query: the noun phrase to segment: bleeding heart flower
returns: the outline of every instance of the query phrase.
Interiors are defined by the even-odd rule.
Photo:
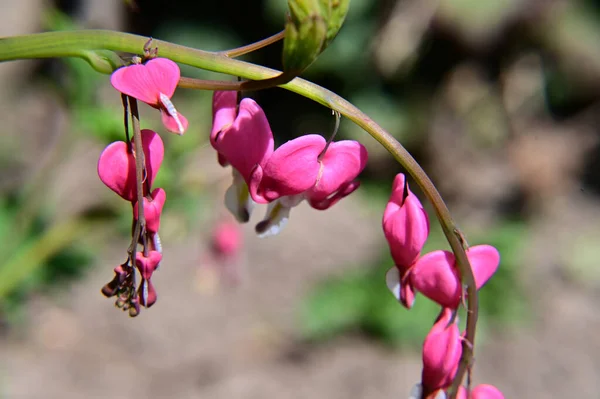
[[[134,153],[129,151],[129,147],[126,142],[118,141],[107,146],[100,156],[97,169],[99,177],[104,184],[120,196],[125,199],[133,203],[137,202],[136,187],[135,158]],[[145,157],[145,163],[147,184],[144,185],[144,189],[151,186],[155,178],[163,159],[164,153],[163,143],[159,135],[151,130],[145,129],[141,131],[142,145]],[[135,146],[131,145],[132,151]],[[147,195],[146,191],[143,195]]]
[[[135,64],[117,69],[111,76],[111,83],[115,89],[124,94],[135,98],[161,111],[161,116],[164,126],[171,132],[183,134],[188,126],[188,122],[186,118],[177,111],[170,100],[174,93],[180,78],[180,69],[176,63],[166,58],[155,58],[143,64]]]
[[[136,253],[136,266],[138,269],[142,278],[142,281],[138,290],[138,294],[141,304],[146,307],[152,306],[156,301],[157,297],[156,292],[150,280],[154,271],[156,270],[162,258],[162,254],[157,251],[149,251],[148,256],[146,256],[141,252]]]
[[[385,236],[388,242],[392,256],[397,267],[403,271],[410,267],[417,260],[426,241],[429,233],[429,221],[426,213],[418,197],[413,194],[409,188],[403,173],[399,173],[394,180],[391,195],[384,212],[382,223]]]
[[[423,362],[422,379],[423,392],[427,395],[450,386],[455,375],[462,352],[461,337],[456,318],[451,324],[453,313],[451,309],[444,308],[440,315],[425,339],[423,345],[422,358]]]
[[[166,199],[166,192],[161,188],[156,188],[151,194],[151,199],[143,198],[144,206],[144,216],[146,223],[146,230],[152,233],[157,233],[160,225],[160,218]],[[135,221],[138,219],[138,211],[139,213],[138,203],[136,202],[133,209]]]
[[[360,186],[355,180],[366,165],[368,155],[365,147],[358,142],[349,140],[331,143],[326,149],[327,143],[321,135],[305,135],[281,145],[272,155],[265,166],[259,165],[254,169],[249,186],[252,197],[258,203],[270,203],[266,218],[256,227],[259,234],[270,235],[279,232],[288,219],[290,209],[306,199],[313,208],[320,210],[328,209],[342,198],[350,194]]]
[[[455,257],[451,252],[438,250],[427,254],[418,259],[410,271],[410,282],[414,289],[442,306],[455,309],[460,303],[463,291],[456,267]],[[489,245],[480,245],[469,248],[466,252],[474,274],[477,289],[481,288],[497,270],[500,260],[499,252],[493,247]]]
[[[211,132],[211,143],[218,152],[219,156],[219,163],[223,166],[232,164],[233,184],[227,191],[225,198],[226,205],[239,222],[247,222],[250,217],[254,204],[249,194],[248,185],[255,167],[261,167],[266,164],[274,149],[274,141],[270,126],[262,108],[253,100],[248,98],[243,99],[239,106],[239,113],[236,109],[236,92],[215,92],[213,99],[213,126]]]
[[[221,221],[216,226],[213,232],[211,242],[214,255],[219,258],[223,257],[226,258],[235,258],[241,250],[243,245],[243,236],[239,225],[225,221]]]

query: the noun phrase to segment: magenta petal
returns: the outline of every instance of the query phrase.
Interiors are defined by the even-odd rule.
[[[146,221],[146,229],[152,233],[157,233],[160,226],[160,218],[166,199],[166,192],[161,188],[157,188],[151,193],[152,200],[144,199],[144,217]],[[139,213],[138,203],[136,202],[133,209],[135,221],[138,219],[138,211]]]
[[[97,169],[100,180],[109,188],[126,200],[134,202],[136,198],[135,181],[135,163],[133,157],[128,152],[127,143],[120,141],[109,144],[102,152],[99,159]]]
[[[212,106],[213,116],[213,120],[210,137],[210,142],[216,150],[216,138],[221,131],[233,124],[236,118],[237,112],[237,91],[215,91],[213,95],[213,102]]]
[[[177,113],[177,117],[170,115],[165,109],[161,108],[161,118],[162,122],[165,127],[169,132],[174,133],[181,135],[187,130],[189,123],[187,119],[180,113]]]
[[[425,339],[423,345],[422,358],[423,362],[422,379],[422,384],[426,392],[432,392],[439,389],[442,389],[450,385],[455,374],[462,352],[462,346],[459,328],[455,323],[447,324],[451,321],[452,315],[452,310],[445,308]]]
[[[98,164],[98,175],[105,185],[123,198],[131,202],[136,202],[135,158],[132,154],[128,152],[128,145],[124,142],[114,142],[105,148],[100,157]],[[162,162],[164,154],[164,149],[162,141],[159,135],[150,130],[144,129],[141,133],[143,150],[145,155],[147,176],[150,186],[154,179]]]
[[[145,155],[145,163],[147,175],[145,179],[148,179],[149,186],[151,187],[164,158],[164,145],[160,135],[153,131],[148,129],[143,129],[141,133],[143,150]]]
[[[418,258],[429,233],[429,221],[427,215],[418,198],[410,190],[406,185],[407,192],[404,191],[405,185],[405,178],[403,174],[398,174],[394,181],[390,199],[385,209],[382,222],[384,233],[389,244],[392,256],[396,264],[401,267],[408,267]]]
[[[117,69],[111,76],[111,83],[115,89],[124,94],[128,95],[153,106],[158,106],[160,92],[168,97],[172,97],[180,77],[180,71],[178,65],[174,62],[168,59],[162,58],[157,58],[149,61],[144,64],[131,65]]]
[[[459,305],[460,299],[462,292],[460,282],[454,266],[455,259],[452,253],[447,251],[438,250],[429,253],[418,259],[412,268],[410,279],[414,288],[428,298],[444,307],[455,308]]]
[[[343,198],[348,196],[357,190],[360,186],[360,182],[357,180],[348,183],[344,183],[334,194],[329,197],[322,199],[317,200],[311,197],[308,197],[308,202],[312,208],[322,211],[330,208]]]
[[[331,143],[321,161],[321,170],[316,183],[306,194],[309,199],[316,202],[323,201],[354,180],[362,171],[365,167],[367,162],[368,156],[366,148],[357,141],[348,140]]]
[[[157,251],[149,251],[147,258],[142,252],[137,252],[136,257],[136,266],[138,269],[142,278],[147,280],[151,278],[152,274],[156,269],[162,259],[162,254]]]
[[[477,289],[480,289],[492,276],[496,271],[500,262],[500,255],[497,249],[489,245],[479,245],[468,248],[467,255],[473,271]]]
[[[240,104],[238,115],[233,124],[227,129],[220,134],[216,140],[216,149],[243,177],[248,185],[253,170],[257,165],[264,166],[267,162],[273,153],[274,147],[274,139],[267,119],[261,107],[253,99],[245,98]]]
[[[303,136],[287,142],[278,148],[272,155],[262,171],[262,179],[259,186],[251,191],[256,202],[272,201],[283,196],[291,196],[301,194],[315,185],[320,171],[320,164],[316,159],[325,146],[325,140],[322,136],[313,134]]]
[[[504,399],[504,396],[500,390],[493,386],[488,384],[480,384],[473,389],[471,393],[471,399]]]
[[[151,307],[157,300],[157,296],[156,291],[150,279],[142,279],[138,291],[138,300],[140,304],[147,308]]]

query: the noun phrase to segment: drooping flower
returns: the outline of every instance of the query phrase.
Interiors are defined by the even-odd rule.
[[[257,227],[258,234],[269,235],[279,232],[288,219],[290,209],[305,199],[313,209],[326,210],[358,188],[359,184],[355,179],[366,166],[368,155],[365,147],[357,141],[346,140],[332,143],[327,147],[326,141],[322,136],[313,134],[303,136],[285,143],[275,151],[264,166],[260,165],[252,172],[249,188],[253,199],[257,202],[270,204],[266,217]]]
[[[215,257],[219,258],[232,259],[237,257],[243,246],[243,237],[242,232],[237,224],[227,221],[221,221],[214,228],[211,239],[211,248]]]
[[[448,251],[437,250],[427,254],[418,259],[410,270],[410,283],[415,290],[444,307],[455,309],[459,306],[463,292],[463,288],[459,276],[454,255]],[[481,288],[497,270],[500,260],[499,252],[491,245],[478,245],[469,248],[466,252],[473,271],[477,290]]]
[[[116,141],[107,146],[101,154],[98,163],[97,171],[102,182],[121,197],[133,203],[137,202],[136,189],[136,180],[134,146],[131,144],[131,153],[129,145],[122,141]],[[148,194],[146,188],[151,186],[157,174],[164,157],[164,149],[162,140],[158,134],[151,130],[145,129],[141,131],[142,145],[145,157],[146,180],[144,196]]]
[[[428,217],[418,197],[413,194],[407,184],[404,174],[400,173],[395,178],[393,183],[391,196],[386,206],[383,217],[382,222],[384,233],[389,245],[392,256],[397,267],[404,269],[408,268],[417,260],[426,241],[429,233],[429,222]]]
[[[404,174],[399,173],[394,180],[391,195],[384,212],[382,223],[384,234],[388,242],[395,265],[386,275],[386,284],[393,294],[409,310],[414,304],[415,294],[409,277],[410,269],[419,256],[429,233],[429,220],[417,196],[412,193],[407,184]]]
[[[423,365],[421,383],[426,397],[439,390],[442,390],[450,386],[457,370],[459,361],[462,354],[462,345],[460,332],[457,323],[457,318],[452,322],[453,313],[451,309],[444,308],[440,315],[425,339],[423,344],[422,357]]]
[[[239,222],[247,222],[250,217],[254,204],[249,194],[248,185],[254,172],[255,168],[264,166],[274,150],[274,141],[270,126],[262,108],[253,100],[248,98],[243,99],[239,106],[239,111],[236,111],[236,92],[215,92],[213,99],[213,125],[210,138],[211,143],[218,153],[219,157],[219,163],[223,166],[230,164],[232,168],[233,181],[232,185],[227,191],[225,198],[226,205]]]
[[[156,301],[157,297],[156,292],[152,284],[151,279],[153,272],[157,269],[163,255],[157,251],[149,251],[148,256],[146,256],[141,252],[136,253],[136,266],[141,276],[142,280],[138,290],[139,303],[146,307],[152,306]]]
[[[174,93],[180,78],[180,69],[176,63],[166,58],[154,58],[142,64],[135,64],[119,68],[111,76],[111,83],[115,89],[124,94],[135,98],[155,108],[160,110],[162,121],[167,130],[174,133],[183,134],[189,125],[186,118],[178,112],[170,100]]]

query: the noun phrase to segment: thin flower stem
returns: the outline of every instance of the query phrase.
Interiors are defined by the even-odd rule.
[[[132,266],[135,266],[136,262],[137,246],[141,237],[145,237],[145,220],[143,202],[143,185],[145,165],[145,157],[143,149],[139,119],[139,113],[136,99],[132,97],[128,97],[130,106],[132,119],[133,137],[135,152],[136,186],[138,212],[138,217],[136,221],[129,252],[130,257],[133,257]],[[144,255],[147,256],[147,245],[143,241],[143,247]]]
[[[451,391],[451,398],[455,398],[457,390],[473,358],[472,348],[475,342],[476,325],[478,314],[478,298],[473,274],[465,250],[461,244],[460,231],[454,222],[446,205],[432,182],[417,162],[397,140],[351,103],[334,93],[315,84],[299,78],[295,78],[280,87],[311,99],[327,107],[339,112],[362,128],[383,145],[414,179],[431,203],[457,261],[458,270],[463,284],[467,286],[467,301],[468,305],[466,335],[465,339],[469,344],[463,343],[463,355]],[[139,54],[148,38],[125,33],[99,30],[84,30],[41,33],[0,39],[0,61],[31,58],[58,57],[77,57],[88,59],[90,52],[101,50],[126,52]],[[198,68],[240,77],[259,82],[248,82],[257,85],[265,84],[259,80],[273,81],[273,77],[281,79],[282,72],[227,57],[221,54],[194,49],[162,41],[155,39],[154,44],[158,46],[161,56]],[[192,88],[191,81],[184,78],[180,87]],[[232,82],[235,87],[222,89],[227,90],[241,90],[236,83]]]
[[[325,146],[324,148],[318,156],[317,160],[320,162],[324,156],[328,148],[333,141],[339,129],[341,119],[341,115],[338,111],[334,110],[332,110],[333,113],[335,117],[335,125],[333,131],[333,132],[327,141]]]
[[[265,47],[271,44],[275,43],[284,38],[285,33],[284,29],[278,33],[262,40],[248,45],[233,49],[217,52],[220,54],[232,58],[247,54]]]
[[[129,133],[129,124],[128,120],[129,120],[128,98],[128,96],[122,93],[121,98],[124,111],[124,127],[127,147],[129,153],[132,153],[132,146]]]

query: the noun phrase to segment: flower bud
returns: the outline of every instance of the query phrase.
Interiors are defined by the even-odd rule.
[[[460,332],[456,320],[450,324],[453,315],[451,309],[444,308],[438,319],[424,340],[422,358],[423,362],[422,379],[422,383],[425,393],[428,394],[439,389],[443,389],[450,385],[458,367],[458,363],[462,354],[462,346]]]

